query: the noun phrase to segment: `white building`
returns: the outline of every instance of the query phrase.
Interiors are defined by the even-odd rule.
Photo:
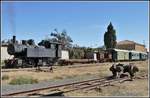
[[[69,52],[66,50],[62,50],[61,53],[61,59],[63,59],[68,60],[69,58]]]
[[[7,46],[3,46],[5,45],[1,46],[1,61],[8,59],[14,58],[13,57],[13,56],[8,54],[7,50]]]

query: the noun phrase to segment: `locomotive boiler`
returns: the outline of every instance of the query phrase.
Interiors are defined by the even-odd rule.
[[[13,36],[13,42],[9,44],[7,49],[8,53],[8,54],[13,55],[14,55],[14,58],[9,60],[6,60],[5,63],[6,67],[11,68],[16,67],[14,68],[19,67],[29,67],[46,65],[50,66],[48,65],[53,65],[61,56],[61,44],[59,43],[47,41],[45,45],[36,45],[35,46],[34,41],[30,40],[22,40],[22,43],[18,43],[16,42],[16,38],[17,37]]]

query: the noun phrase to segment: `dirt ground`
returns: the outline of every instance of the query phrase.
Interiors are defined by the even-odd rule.
[[[109,71],[109,67],[113,64],[111,63],[99,63],[101,64],[97,64],[97,66],[84,67],[80,67],[72,68],[62,66],[57,68],[53,69],[53,72],[45,72],[25,71],[7,72],[2,72],[2,76],[6,75],[9,76],[9,79],[5,80],[2,80],[2,85],[4,84],[8,84],[11,80],[12,79],[21,76],[30,76],[36,79],[38,79],[39,83],[41,81],[45,81],[54,79],[58,79],[71,78],[84,75],[93,75],[91,74],[97,75],[101,77],[108,76],[112,75],[113,74]],[[129,96],[137,96],[135,95],[142,96],[147,96],[148,94],[148,80],[145,79],[143,80],[127,81],[127,82],[120,84],[119,84],[116,86],[104,87],[101,92],[97,92],[96,90],[92,90],[91,92],[78,91],[66,94],[66,96],[122,96],[120,95]],[[135,75],[148,74],[148,61],[136,61],[132,63],[135,63],[139,68],[140,72],[139,72]],[[122,63],[126,63],[128,64],[130,62],[120,62]]]
[[[44,81],[54,79],[62,79],[68,77],[72,77],[84,75],[96,74],[103,77],[104,76],[108,76],[112,74],[109,70],[109,67],[113,64],[111,63],[100,63],[95,65],[98,65],[96,66],[92,66],[92,65],[89,67],[79,67],[71,68],[63,66],[58,67],[54,69],[53,68],[53,72],[44,72],[28,71],[23,71],[7,72],[2,72],[2,76],[6,75],[10,77],[9,78],[8,80],[3,80],[2,83],[8,83],[11,79],[21,76],[32,76],[34,78],[38,79],[40,81]],[[148,73],[148,62],[146,61],[135,61],[137,62],[133,62],[139,67],[140,71],[139,73],[136,74],[141,74]],[[129,63],[127,62],[121,62],[124,63]]]
[[[36,79],[38,79],[38,81],[45,81],[55,79],[59,79],[70,78],[79,76],[84,75],[99,74],[97,75],[103,76],[110,75],[112,74],[108,71],[109,67],[110,66],[104,66],[107,64],[97,64],[97,66],[92,66],[91,64],[91,67],[79,67],[71,68],[63,66],[62,67],[58,67],[55,69],[53,69],[53,72],[43,72],[27,71],[23,71],[7,72],[2,72],[2,76],[6,75],[10,77],[9,78],[8,80],[2,80],[2,83],[5,84],[9,83],[11,80],[11,79],[21,76],[31,76]]]
[[[95,89],[88,91],[80,90],[72,92],[66,93],[65,92],[65,96],[129,96],[127,97],[132,96],[141,96],[141,97],[145,96],[145,97],[149,96],[149,87],[148,83],[149,79],[136,79],[133,81],[126,81],[122,83],[119,83],[115,84],[112,86],[101,87],[100,89]],[[139,75],[148,74],[148,62],[146,61],[144,62],[134,62],[139,68],[140,69],[139,73],[135,74],[138,76]],[[110,66],[109,64],[108,66]]]
[[[146,79],[140,80],[142,79],[138,79],[138,80],[131,81],[127,81],[122,83],[119,83],[115,84],[112,86],[101,87],[100,89],[95,89],[88,91],[80,90],[72,92],[70,92],[63,95],[68,96],[148,96],[148,80]]]

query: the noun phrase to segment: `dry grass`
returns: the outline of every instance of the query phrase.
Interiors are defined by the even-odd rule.
[[[121,83],[116,84],[113,86],[102,87],[101,89],[97,90],[97,89],[89,91],[86,91],[82,90],[66,93],[65,96],[148,96],[148,79],[137,79],[133,81],[126,81],[126,82],[119,84]],[[140,70],[136,75],[139,75],[148,74],[148,62],[146,61],[137,61],[139,62],[134,62],[136,63],[134,64],[138,66]],[[108,65],[109,67],[106,66],[106,67],[101,67],[99,70],[99,75],[102,76],[107,74],[108,75],[112,73],[108,72],[106,72],[106,70],[108,71],[108,69],[107,68],[111,67],[110,66],[110,64]]]
[[[102,95],[107,96],[147,96],[148,94],[148,81],[146,80],[136,80],[132,81],[127,81],[121,84],[116,84],[116,86],[110,87],[108,87],[104,88]]]
[[[100,63],[102,64],[98,64],[98,66],[92,66],[91,64],[91,67],[81,67],[71,68],[60,66],[62,67],[58,67],[52,72],[34,72],[24,71],[8,72],[3,72],[2,75],[6,75],[9,76],[9,79],[5,80],[2,80],[2,83],[6,84],[10,82],[13,78],[21,76],[31,76],[36,79],[38,79],[39,83],[41,81],[45,81],[53,79],[59,79],[70,78],[79,76],[83,75],[87,75],[96,74],[100,76],[100,77],[107,76],[113,74],[109,71],[109,67],[113,64],[111,63]],[[148,71],[148,65],[146,60],[146,62],[144,61],[139,61],[134,63],[139,67],[140,71],[140,74],[147,73]]]
[[[4,75],[0,78],[2,78],[2,80],[8,80],[9,78],[9,76],[8,75]]]
[[[127,81],[123,83],[119,84],[121,83],[116,84],[113,86],[109,86],[103,87],[99,89],[96,89],[89,91],[80,90],[72,92],[66,93],[65,92],[65,96],[148,96],[148,81],[146,80],[136,80],[132,81]]]
[[[29,76],[31,77],[27,76],[22,76],[14,78],[8,83],[12,85],[16,85],[29,84],[38,83],[38,80],[33,78],[34,77]]]
[[[10,82],[11,80],[12,79],[16,77],[22,76],[26,75],[24,76],[31,76],[36,79],[38,79],[38,81],[42,81],[54,79],[72,78],[75,77],[83,75],[99,74],[103,73],[105,73],[103,72],[108,73],[107,68],[109,66],[94,66],[90,67],[83,67],[71,68],[63,67],[54,69],[54,71],[52,72],[35,72],[23,71],[9,72],[5,72],[1,73],[4,75],[8,75],[10,78],[8,80],[4,81],[2,81],[2,83],[6,83],[6,84]]]
[[[108,76],[112,74],[109,70],[109,67],[113,64],[111,63],[100,63],[102,64],[98,64],[98,66],[92,66],[91,64],[91,67],[83,67],[69,68],[64,66],[58,67],[55,68],[53,72],[34,72],[24,71],[8,72],[4,72],[3,71],[2,76],[8,76],[9,78],[1,81],[3,84],[7,84],[13,79],[16,77],[25,76],[30,76],[34,78],[35,79],[40,82],[41,81],[45,81],[54,79],[61,80],[59,79],[71,78],[80,76],[85,75],[89,75],[96,74],[101,77]],[[139,80],[129,81],[125,82],[121,84],[117,84],[114,86],[109,86],[101,88],[103,90],[93,90],[86,92],[83,90],[76,91],[74,92],[66,93],[65,96],[147,96],[148,94],[148,80],[145,79],[141,80],[137,79]],[[146,61],[138,61],[133,63],[139,67],[139,71],[140,70],[137,74],[138,75],[144,74],[148,74],[148,62]],[[127,61],[126,63],[128,63]]]

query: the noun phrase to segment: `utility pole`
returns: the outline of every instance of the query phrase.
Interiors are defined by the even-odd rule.
[[[10,24],[10,28],[14,36],[16,35],[16,30],[15,17],[15,11],[13,2],[9,2],[8,9],[8,20]]]
[[[143,44],[146,48],[145,41],[145,40],[143,40]]]

